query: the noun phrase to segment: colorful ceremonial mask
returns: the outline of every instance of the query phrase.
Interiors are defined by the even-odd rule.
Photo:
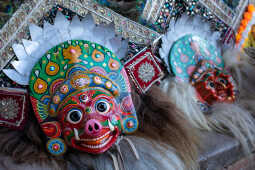
[[[216,48],[212,44],[196,35],[189,34],[182,37],[176,41],[172,47],[170,52],[169,59],[170,66],[176,76],[177,80],[182,81],[190,81],[193,86],[195,87],[199,101],[207,105],[211,105],[217,102],[226,102],[230,103],[234,101],[237,89],[235,84],[231,75],[227,73],[224,69],[224,62],[222,57]]]
[[[131,97],[131,93],[130,85],[125,70],[117,56],[107,48],[97,43],[107,45],[116,52],[126,47],[121,46],[122,42],[115,39],[120,39],[114,35],[114,27],[106,26],[95,26],[90,16],[87,22],[88,27],[82,27],[81,23],[77,17],[75,17],[65,33],[62,29],[68,21],[59,13],[54,24],[65,34],[71,33],[71,37],[64,37],[60,39],[73,39],[64,42],[60,40],[58,44],[46,52],[43,56],[39,56],[37,61],[32,68],[29,81],[30,98],[32,103],[33,109],[43,131],[48,138],[47,147],[48,151],[54,155],[60,155],[66,152],[66,145],[85,152],[96,154],[102,153],[108,150],[116,141],[119,135],[123,133],[128,134],[134,132],[138,127],[138,121]],[[9,77],[15,80],[22,81],[13,76],[20,74],[9,70],[4,70]],[[88,38],[91,41],[83,40],[75,40],[76,37]],[[102,33],[106,29],[113,31],[106,34]],[[114,39],[117,44],[109,45]],[[21,67],[14,67],[18,72]],[[39,47],[35,52],[40,51],[39,46],[35,47]],[[58,31],[54,34],[57,38]],[[33,28],[30,30],[33,35]],[[43,28],[47,30],[47,25]],[[37,26],[35,30],[40,30]],[[28,50],[27,45],[24,50]],[[26,63],[26,61],[17,61]],[[77,35],[80,31],[81,35]]]
[[[104,152],[111,147],[121,132],[130,133],[136,131],[138,123],[130,94],[129,82],[123,67],[117,57],[111,51],[100,45],[88,41],[72,40],[61,44],[49,50],[33,68],[29,85],[32,104],[36,115],[41,125],[43,131],[49,138],[47,146],[50,152],[57,155],[63,152],[65,143],[74,148],[91,153],[100,153]],[[65,139],[62,142],[61,138]]]
[[[215,68],[210,67],[208,68],[205,63],[202,63],[202,66],[197,68],[197,71],[193,74],[192,79],[192,84],[195,88],[198,94],[198,99],[203,103],[210,105],[217,102],[219,103],[222,102],[231,103],[235,101],[237,89],[234,81],[231,75],[230,74],[215,67]]]

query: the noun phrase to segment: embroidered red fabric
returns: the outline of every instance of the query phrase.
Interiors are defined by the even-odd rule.
[[[156,58],[153,54],[151,50],[152,49],[145,48],[140,52],[127,61],[124,66],[130,78],[131,78],[139,92],[144,93],[154,84],[158,82],[159,80],[163,78],[164,74],[159,63]]]
[[[0,126],[2,126],[10,128],[17,130],[22,130],[24,127],[25,123],[27,119],[28,103],[28,98],[27,91],[22,89],[12,88],[0,88]]]

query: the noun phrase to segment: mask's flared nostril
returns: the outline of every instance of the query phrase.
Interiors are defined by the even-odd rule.
[[[99,130],[99,128],[98,124],[95,124],[94,127],[95,130]]]
[[[91,133],[93,130],[93,129],[91,125],[90,124],[88,129]]]
[[[102,128],[102,124],[101,126],[100,122],[95,119],[90,119],[90,120],[86,122],[85,130],[87,134],[92,135],[97,134]]]

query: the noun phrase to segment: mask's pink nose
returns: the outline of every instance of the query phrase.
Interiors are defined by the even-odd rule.
[[[99,133],[102,128],[102,125],[95,119],[91,119],[86,122],[85,131],[88,135],[95,135]]]

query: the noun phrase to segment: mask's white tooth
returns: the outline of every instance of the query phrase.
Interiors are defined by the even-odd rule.
[[[79,136],[78,131],[75,127],[74,130],[75,138],[78,142],[80,140]]]
[[[108,120],[108,124],[111,131],[115,131],[113,130],[115,129],[112,123]]]

